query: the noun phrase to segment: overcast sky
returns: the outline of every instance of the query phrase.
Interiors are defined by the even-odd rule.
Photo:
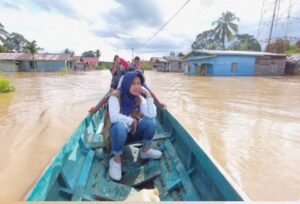
[[[45,52],[57,53],[67,48],[74,50],[76,55],[80,55],[83,51],[100,49],[101,53],[101,60],[107,61],[111,61],[114,55],[118,54],[129,60],[131,59],[131,47],[140,48],[135,50],[135,55],[139,55],[144,59],[148,59],[153,56],[169,55],[170,51],[187,53],[197,34],[205,30],[212,28],[211,23],[219,17],[223,11],[229,10],[237,15],[240,19],[239,26],[240,33],[248,33],[256,36],[257,34],[262,5],[263,0],[191,0],[183,10],[172,20],[170,24],[144,47],[138,47],[155,32],[187,1],[184,0],[83,0],[0,0],[0,21],[8,32],[17,32],[23,34],[28,40],[36,40],[39,46],[43,48]],[[290,35],[300,37],[300,23],[295,19],[289,29]],[[273,7],[272,4],[273,0],[267,0],[267,5],[263,16],[265,21],[268,22]],[[282,0],[280,18],[285,20],[286,10],[284,7],[288,5],[289,0]],[[299,0],[291,0],[295,2],[292,13],[295,18],[300,12]],[[266,38],[265,34],[267,27],[261,31],[260,38],[262,39]],[[284,30],[277,26],[277,34]]]

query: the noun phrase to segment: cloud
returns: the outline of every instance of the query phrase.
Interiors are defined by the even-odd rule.
[[[22,9],[18,4],[14,3],[11,1],[6,1],[2,2],[2,4],[5,8],[17,10],[21,10]]]
[[[80,19],[80,15],[79,14],[72,6],[72,2],[70,2],[59,0],[32,0],[32,2],[40,8],[46,11],[52,12],[56,12],[71,18]]]

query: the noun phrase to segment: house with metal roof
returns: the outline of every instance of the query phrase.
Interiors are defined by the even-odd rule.
[[[184,72],[186,75],[203,76],[265,76],[284,75],[286,62],[286,56],[282,54],[269,53],[265,52],[239,51],[233,51],[225,50],[227,51],[213,50],[194,50],[183,57],[182,61],[185,65],[184,68]]]
[[[55,71],[59,71],[66,67],[70,68],[70,64],[69,62],[71,58],[71,54],[58,54],[42,53],[38,53],[34,55],[34,61],[32,54],[26,53],[0,53],[0,71],[9,71],[13,72],[20,71]]]
[[[163,57],[152,57],[150,60],[150,65],[153,71],[154,70],[159,71],[176,72],[183,72],[184,70],[182,66],[180,58],[175,56],[165,56]]]
[[[295,54],[287,57],[287,61],[285,73],[287,74],[294,75],[300,75],[300,53],[296,54]]]

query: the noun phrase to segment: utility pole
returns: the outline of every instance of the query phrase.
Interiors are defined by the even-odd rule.
[[[292,5],[292,0],[290,0],[289,3],[288,13],[286,21],[285,37],[285,40],[289,39],[288,38],[288,31],[289,23],[291,15]]]
[[[273,30],[274,22],[276,14],[276,10],[278,3],[279,0],[275,0],[274,8],[272,20],[271,25],[269,36],[268,41],[267,47],[268,47],[271,41],[272,34]]]
[[[132,51],[132,63],[133,61],[134,56],[133,51],[135,49],[132,48],[131,47]]]

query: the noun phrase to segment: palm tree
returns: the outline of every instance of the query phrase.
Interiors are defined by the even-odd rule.
[[[3,24],[0,23],[0,41],[3,43],[5,39],[5,38],[8,34],[8,33],[4,28]]]
[[[31,41],[33,42],[29,42],[25,48],[25,50],[32,54],[32,59],[34,67],[35,71],[36,69],[35,55],[39,50],[43,50],[42,48],[38,47],[35,40]]]
[[[225,39],[226,37],[229,43],[233,38],[233,33],[237,34],[238,32],[238,25],[233,22],[235,21],[239,21],[239,18],[235,16],[235,14],[229,11],[224,12],[226,13],[223,12],[221,17],[216,21],[215,20],[212,24],[213,26],[216,25],[216,26],[214,29],[216,33],[216,37],[220,39],[221,40],[223,49],[225,49]]]
[[[95,52],[96,57],[99,58],[101,55],[101,53],[99,49],[98,48]]]

